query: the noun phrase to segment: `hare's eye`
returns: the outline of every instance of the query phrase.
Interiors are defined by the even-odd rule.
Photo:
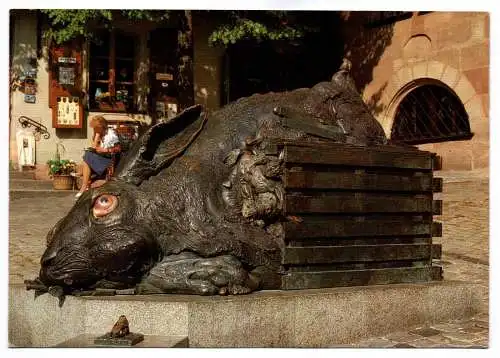
[[[114,210],[117,206],[118,200],[117,196],[109,194],[103,194],[96,198],[92,209],[93,215],[97,218],[102,217],[108,214]]]

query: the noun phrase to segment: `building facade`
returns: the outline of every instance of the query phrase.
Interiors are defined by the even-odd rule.
[[[16,73],[35,77],[35,90],[13,86],[11,82],[10,123],[10,159],[13,164],[28,161],[34,162],[40,169],[39,176],[44,176],[44,163],[53,157],[58,142],[65,147],[62,157],[79,161],[93,133],[88,127],[88,117],[101,114],[112,124],[119,127],[124,125],[144,128],[172,111],[178,111],[193,103],[203,104],[210,110],[216,109],[230,97],[226,92],[227,82],[237,80],[239,76],[229,73],[231,68],[242,69],[234,62],[246,60],[227,55],[232,53],[220,47],[209,46],[208,37],[216,25],[204,12],[192,11],[191,56],[179,55],[178,31],[175,25],[166,28],[150,23],[125,22],[115,24],[116,31],[102,35],[101,46],[84,42],[76,53],[55,52],[43,39],[44,25],[36,11],[20,11],[11,12],[11,67]],[[324,39],[321,46],[336,47],[341,42],[338,64],[344,56],[353,63],[352,74],[366,103],[391,139],[416,145],[421,149],[435,152],[443,158],[443,169],[470,170],[489,166],[489,14],[476,12],[341,12],[341,21],[330,26],[342,36],[332,36],[331,43]],[[57,99],[66,96],[54,89],[53,82],[71,80],[78,79],[83,111],[81,127],[61,126],[56,123]],[[19,118],[25,116],[45,127],[49,136],[26,140]],[[192,87],[184,94],[176,89],[176,65],[186,57],[193,60],[183,66],[188,69],[184,79]],[[72,67],[66,63],[58,63],[55,58],[81,61],[81,72],[74,75],[67,69],[61,72],[60,67]],[[96,100],[109,93],[123,100],[119,104]],[[292,55],[298,63],[311,57],[309,50]],[[23,144],[34,148],[32,155],[21,156]],[[243,83],[241,93],[250,92]],[[337,66],[332,64],[331,73],[335,72]]]
[[[58,47],[47,43],[43,36],[45,25],[37,11],[15,10],[11,12],[11,50],[10,135],[10,161],[13,166],[19,168],[21,164],[34,164],[37,168],[37,177],[46,177],[45,162],[53,158],[58,147],[62,158],[80,162],[84,148],[89,146],[92,134],[88,118],[102,114],[118,131],[139,132],[152,123],[169,117],[192,104],[201,103],[211,110],[220,106],[220,79],[223,62],[223,49],[209,46],[208,37],[214,27],[199,13],[193,12],[190,25],[192,29],[188,56],[180,51],[178,26],[160,27],[156,23],[121,21],[114,22],[114,31],[102,31],[95,42],[83,42]],[[179,61],[185,61],[183,79],[187,93],[178,86]],[[36,128],[42,131],[32,138]]]
[[[420,149],[435,152],[443,158],[443,169],[470,170],[489,167],[489,13],[465,12],[387,13],[343,13],[346,24],[344,28],[345,54],[353,63],[353,75],[363,94],[364,99],[389,137],[417,145]]]

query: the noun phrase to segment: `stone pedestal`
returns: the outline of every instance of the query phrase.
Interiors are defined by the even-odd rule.
[[[138,344],[146,344],[150,335],[189,337],[189,347],[331,347],[410,328],[414,326],[470,317],[480,310],[481,304],[478,285],[464,282],[444,281],[420,284],[402,284],[290,291],[263,291],[241,296],[209,297],[178,295],[67,297],[63,307],[59,309],[57,299],[49,295],[42,295],[35,300],[32,292],[28,291],[21,285],[9,287],[9,342],[16,347],[51,347],[83,334],[95,337],[107,331],[119,315],[125,315],[134,331],[145,335],[144,343]]]
[[[162,336],[148,335],[140,342],[129,347],[134,348],[186,348],[189,346],[187,337],[177,336]],[[124,348],[124,346],[108,345],[95,344],[96,335],[88,334],[82,334],[56,345],[53,347],[60,348],[100,348],[104,347],[115,348],[117,347]]]

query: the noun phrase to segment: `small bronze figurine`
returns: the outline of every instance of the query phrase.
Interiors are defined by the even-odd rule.
[[[110,335],[112,338],[120,338],[125,336],[129,334],[130,333],[129,328],[129,323],[125,315],[121,315],[118,320],[114,325],[111,330]]]
[[[129,327],[129,323],[125,315],[121,315],[117,321],[112,327],[111,331],[99,337],[94,340],[94,344],[98,346],[132,346],[144,340],[144,335],[137,333],[131,333]]]

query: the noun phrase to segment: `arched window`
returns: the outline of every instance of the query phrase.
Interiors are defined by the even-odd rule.
[[[470,130],[469,119],[464,107],[460,100],[453,92],[453,91],[444,85],[436,84],[429,84],[420,86],[408,93],[398,106],[396,113],[391,135],[392,141],[398,141],[410,144],[419,144],[446,141],[470,139],[473,135]]]

